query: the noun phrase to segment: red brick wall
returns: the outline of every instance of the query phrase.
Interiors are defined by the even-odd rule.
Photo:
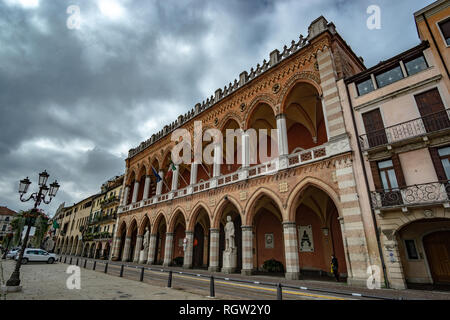
[[[269,212],[264,209],[262,209],[257,215],[255,219],[256,233],[256,243],[257,265],[254,267],[260,268],[266,260],[274,259],[281,262],[285,267],[285,256],[284,249],[283,230],[282,225],[278,218],[273,214]],[[265,249],[265,233],[274,233],[274,249]]]
[[[332,214],[331,218],[330,227],[330,231],[329,233],[332,238],[333,242],[333,247],[335,255],[338,260],[338,264],[339,268],[338,269],[339,273],[346,273],[347,271],[345,257],[345,253],[344,249],[341,229],[339,220],[338,219],[338,214],[336,208]]]

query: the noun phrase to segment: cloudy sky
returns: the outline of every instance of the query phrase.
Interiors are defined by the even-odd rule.
[[[419,43],[413,17],[414,12],[434,1],[430,0],[238,0],[217,1],[207,0],[78,0],[0,0],[0,205],[18,210],[30,207],[31,203],[21,203],[17,194],[18,180],[28,176],[33,183],[29,190],[36,190],[37,174],[46,168],[52,180],[57,179],[62,186],[52,205],[41,207],[52,216],[60,202],[71,204],[99,191],[100,185],[111,177],[123,173],[128,151],[215,91],[237,78],[241,71],[247,70],[266,59],[274,48],[281,49],[302,33],[306,37],[308,24],[320,15],[335,23],[338,31],[357,54],[362,56],[369,67]],[[381,30],[369,30],[366,25],[368,6],[374,4],[381,8]],[[71,9],[72,5],[79,7],[79,14]]]

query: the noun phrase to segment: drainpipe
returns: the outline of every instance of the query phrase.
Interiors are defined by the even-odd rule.
[[[445,62],[440,51],[435,38],[432,32],[431,31],[428,21],[426,18],[424,13],[422,13],[422,17],[424,20],[426,24],[428,31],[430,34],[434,44],[436,48],[441,61],[446,71],[448,79],[449,77],[450,79],[449,71]]]
[[[349,102],[351,117],[352,115],[352,120],[356,136],[358,149],[360,156],[360,160],[363,170],[366,187],[367,192],[369,200],[371,199],[369,186],[367,174],[365,165],[363,159],[363,155],[360,144],[358,140],[359,135],[357,129],[355,117],[353,111],[353,107],[348,88],[344,81],[346,89],[347,97]],[[390,288],[386,270],[386,266],[385,263],[382,249],[381,244],[375,213],[371,202],[370,204],[372,217],[375,229],[376,236],[383,272],[385,283],[386,288]]]

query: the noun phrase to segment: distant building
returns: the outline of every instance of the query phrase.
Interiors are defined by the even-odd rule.
[[[10,224],[12,220],[17,213],[14,211],[4,206],[0,206],[0,244],[2,240],[3,242],[4,237],[6,236],[10,229]]]

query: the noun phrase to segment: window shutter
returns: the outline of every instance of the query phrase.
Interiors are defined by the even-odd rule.
[[[429,150],[434,167],[439,181],[443,181],[447,180],[446,174],[439,156],[438,152],[438,148],[434,147],[429,147]]]
[[[403,187],[407,185],[406,184],[403,172],[398,154],[394,154],[393,156],[392,154],[392,160],[397,180],[399,187]]]
[[[370,165],[372,174],[373,180],[375,187],[376,190],[380,190],[383,189],[381,181],[381,178],[378,170],[378,166],[376,161],[370,161]]]

